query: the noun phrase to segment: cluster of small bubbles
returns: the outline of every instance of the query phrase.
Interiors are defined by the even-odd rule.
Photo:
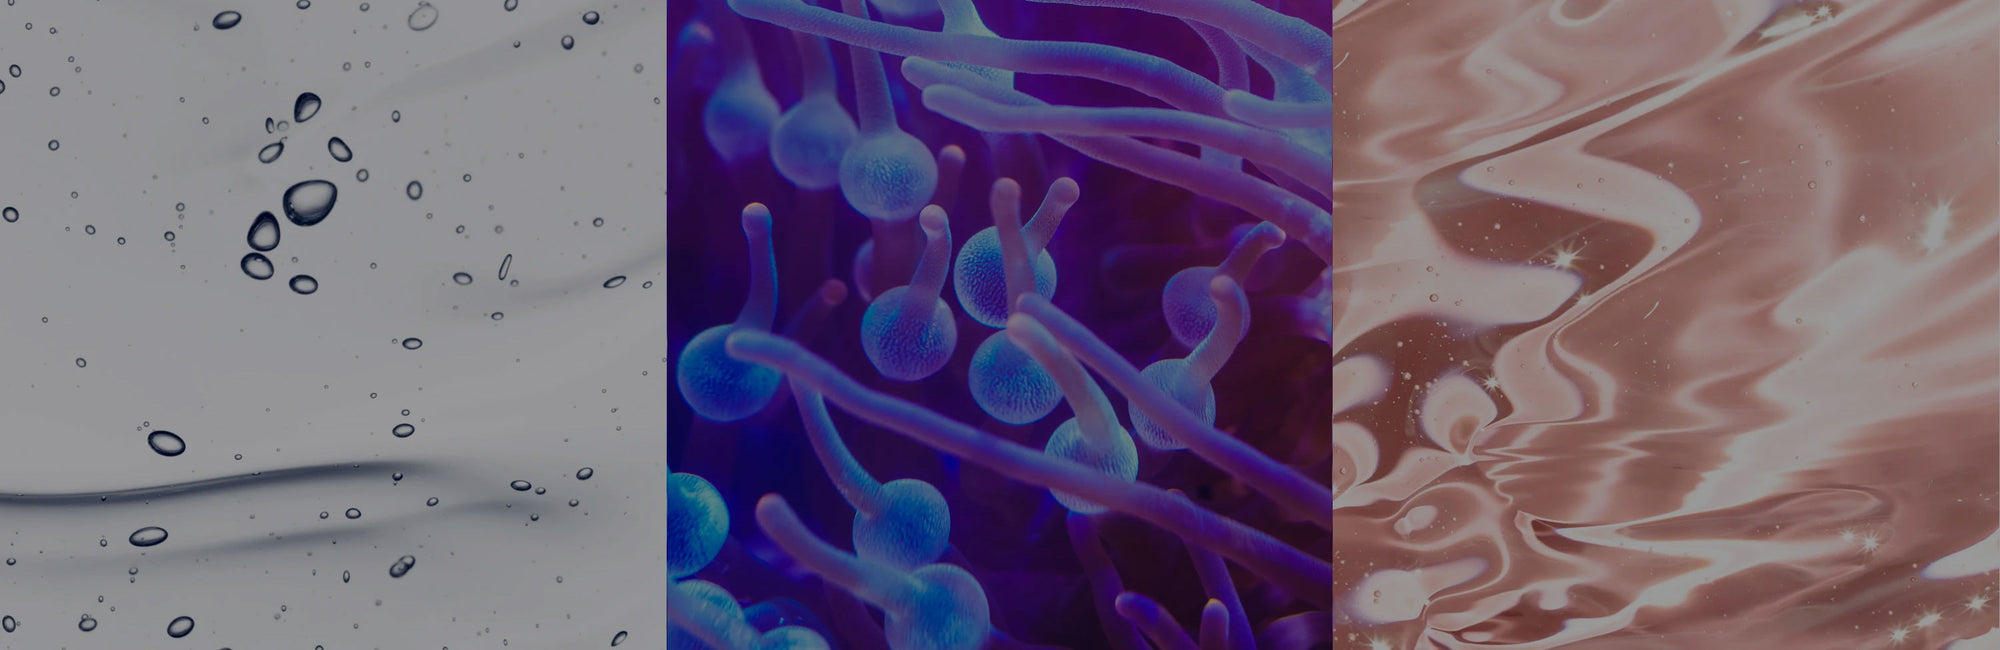
[[[421,348],[424,342],[418,338],[412,337],[403,339],[401,342],[402,347],[408,350],[415,350]]]
[[[403,423],[395,426],[392,430],[392,435],[399,438],[407,438],[414,434],[415,429],[413,425],[408,423]]]
[[[523,480],[515,480],[510,483],[511,488],[517,491],[528,491],[532,486],[530,482]]]
[[[357,508],[349,508],[344,513],[346,517],[351,520],[360,518],[362,515],[361,511]]]

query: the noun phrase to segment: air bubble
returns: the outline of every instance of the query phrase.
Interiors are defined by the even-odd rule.
[[[426,505],[432,507],[434,507],[439,504],[439,499],[436,497],[432,497],[427,500]]]
[[[308,295],[316,292],[318,288],[318,284],[315,278],[309,275],[302,274],[293,276],[289,282],[290,288],[295,292],[302,295]]]
[[[280,234],[279,223],[274,215],[266,210],[256,217],[246,236],[247,243],[254,250],[260,252],[269,252],[276,248],[280,241]]]
[[[187,616],[181,616],[172,620],[169,624],[166,631],[169,636],[173,638],[180,638],[185,637],[190,634],[194,626],[194,622],[192,618]]]
[[[424,31],[433,26],[438,18],[440,12],[428,2],[419,2],[418,7],[408,16],[407,25],[414,31]]]
[[[336,185],[324,180],[308,180],[293,185],[284,192],[283,203],[283,210],[288,219],[295,224],[303,227],[312,226],[325,220],[336,202],[337,190]]]
[[[518,0],[503,0],[503,7],[505,11],[511,12],[517,9],[518,5]]]
[[[87,367],[87,362],[83,357],[78,357],[75,361],[77,367],[82,368]]]
[[[211,22],[213,28],[220,30],[226,30],[237,26],[242,21],[242,14],[236,11],[230,10],[221,12],[214,16]]]
[[[344,513],[346,517],[351,520],[360,518],[362,516],[362,512],[357,508],[349,508]]]
[[[277,160],[283,152],[284,147],[284,143],[282,141],[269,144],[261,148],[257,154],[257,158],[261,163],[268,164]]]
[[[607,289],[615,288],[622,285],[627,280],[626,276],[616,276],[605,281],[602,286]]]
[[[369,173],[367,169],[363,168],[358,170],[356,174],[356,180],[359,182],[366,182],[369,178]]]
[[[415,558],[410,555],[405,555],[398,559],[389,569],[389,575],[393,578],[400,578],[407,574],[413,567],[415,563]]]
[[[77,627],[80,631],[87,632],[95,630],[99,623],[93,618],[87,614],[82,616]]]
[[[568,50],[573,49],[575,42],[573,37],[569,35],[564,35],[560,42],[563,49]]]
[[[396,437],[401,438],[407,438],[414,434],[414,425],[407,423],[397,424],[392,430],[392,434]]]
[[[351,150],[344,140],[338,137],[331,137],[328,142],[327,147],[332,158],[338,162],[349,162],[352,158],[353,154]]]
[[[594,474],[594,470],[589,467],[585,467],[578,470],[574,476],[579,480],[589,480]]]
[[[592,220],[593,227],[602,227],[605,223],[604,219],[600,218],[596,218]]]
[[[148,435],[147,442],[151,449],[161,456],[172,457],[180,455],[186,451],[185,441],[177,435],[169,431],[159,430]]]
[[[393,123],[399,123],[401,118],[400,110],[392,110],[391,114],[391,118]]]
[[[51,139],[48,143],[48,149],[51,151],[55,151],[59,149],[60,145],[59,141]]]
[[[412,200],[416,200],[420,199],[423,193],[423,188],[419,181],[412,180],[406,187],[406,195]]]
[[[506,281],[513,257],[511,253],[504,256],[498,271],[497,279]]]
[[[13,223],[19,221],[19,211],[15,208],[10,206],[0,210],[0,218],[9,223]]]
[[[15,78],[21,77],[23,72],[21,66],[17,65],[10,65],[8,70],[10,75]]]
[[[273,263],[265,256],[259,253],[253,252],[244,256],[240,263],[241,270],[251,278],[257,280],[268,280],[274,276],[275,270]]]
[[[310,92],[303,92],[295,100],[293,112],[295,122],[303,123],[315,116],[320,109],[322,104],[321,98],[317,94]]]
[[[423,340],[412,337],[401,340],[402,347],[407,350],[415,350],[421,348],[423,344]]]
[[[351,572],[343,569],[342,576],[342,582],[346,583],[350,582],[351,578]]]
[[[462,286],[471,284],[474,278],[468,273],[462,272],[458,272],[453,275],[453,281],[457,284]]]
[[[0,628],[8,633],[12,633],[18,629],[18,622],[11,616],[6,616],[0,619]],[[9,562],[10,566],[13,562],[10,558]]]
[[[600,19],[599,13],[595,11],[588,11],[582,15],[583,22],[588,25],[595,25],[599,23]]]
[[[528,491],[532,486],[530,482],[523,480],[515,480],[510,483],[511,488],[517,491]]]
[[[165,541],[169,533],[161,527],[153,526],[139,529],[131,534],[128,539],[131,545],[137,547],[149,547],[157,545]]]

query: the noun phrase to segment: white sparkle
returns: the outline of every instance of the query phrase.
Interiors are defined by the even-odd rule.
[[[1548,264],[1555,268],[1568,270],[1574,268],[1576,261],[1580,259],[1580,249],[1571,249],[1563,248],[1557,250]]]
[[[1490,375],[1484,378],[1481,383],[1484,388],[1491,391],[1497,391],[1500,386],[1500,381],[1498,378],[1497,374],[1493,375]]]
[[[1857,536],[1855,532],[1851,530],[1844,530],[1839,533],[1840,538],[1845,542],[1852,543],[1856,542]]]
[[[1919,243],[1927,253],[1932,252],[1944,246],[1945,242],[1945,236],[1950,227],[1952,219],[1952,209],[1949,202],[1943,202],[1934,206],[1924,217],[1924,227],[1919,239]]]
[[[1983,594],[1977,594],[1968,599],[1965,606],[1968,610],[1977,611],[1981,611],[1990,599]]]
[[[1925,612],[1914,625],[1918,628],[1928,628],[1938,623],[1943,618],[1939,612]]]
[[[1369,643],[1369,650],[1393,650],[1389,643],[1386,639],[1378,638],[1372,638]]]
[[[1908,639],[1910,632],[1907,628],[1899,628],[1891,629],[1890,637],[1891,643],[1900,643]]]
[[[1863,550],[1871,552],[1877,550],[1880,546],[1880,541],[1873,535],[1869,535],[1861,538],[1860,543]]]

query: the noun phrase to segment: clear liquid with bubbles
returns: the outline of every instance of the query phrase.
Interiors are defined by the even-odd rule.
[[[84,3],[10,3],[0,67],[0,131],[17,137],[0,195],[0,273],[8,277],[0,326],[0,432],[0,558],[0,648],[550,648],[639,647],[664,646],[665,394],[664,122],[664,30],[625,27],[664,23],[665,3],[598,4],[595,26],[546,2],[502,12],[502,1],[383,3],[364,14],[352,3],[286,1],[114,10]],[[588,56],[564,56],[561,29],[589,37]],[[511,48],[526,33],[540,33],[539,47]]]

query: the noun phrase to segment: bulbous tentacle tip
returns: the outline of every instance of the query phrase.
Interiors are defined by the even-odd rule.
[[[953,144],[941,148],[938,153],[938,158],[942,160],[949,160],[954,162],[963,163],[966,159],[966,154],[961,146]]]
[[[828,279],[821,286],[817,292],[818,300],[829,306],[836,306],[846,301],[850,293],[847,284],[837,279]]]
[[[772,229],[772,216],[767,206],[761,203],[754,202],[745,206],[741,213],[742,227],[747,237],[761,237],[769,235]]]
[[[948,217],[943,207],[933,204],[924,206],[919,216],[920,223],[928,239],[948,235]]]
[[[1048,189],[1049,195],[1059,201],[1066,204],[1074,204],[1080,197],[1080,187],[1074,179],[1067,177],[1062,177],[1053,182]]]
[[[1242,295],[1240,285],[1231,277],[1218,273],[1211,278],[1207,288],[1209,296],[1218,303],[1235,303]]]
[[[1254,240],[1266,248],[1273,248],[1284,243],[1288,238],[1281,228],[1273,223],[1267,221],[1256,224],[1246,235],[1246,239]]]

